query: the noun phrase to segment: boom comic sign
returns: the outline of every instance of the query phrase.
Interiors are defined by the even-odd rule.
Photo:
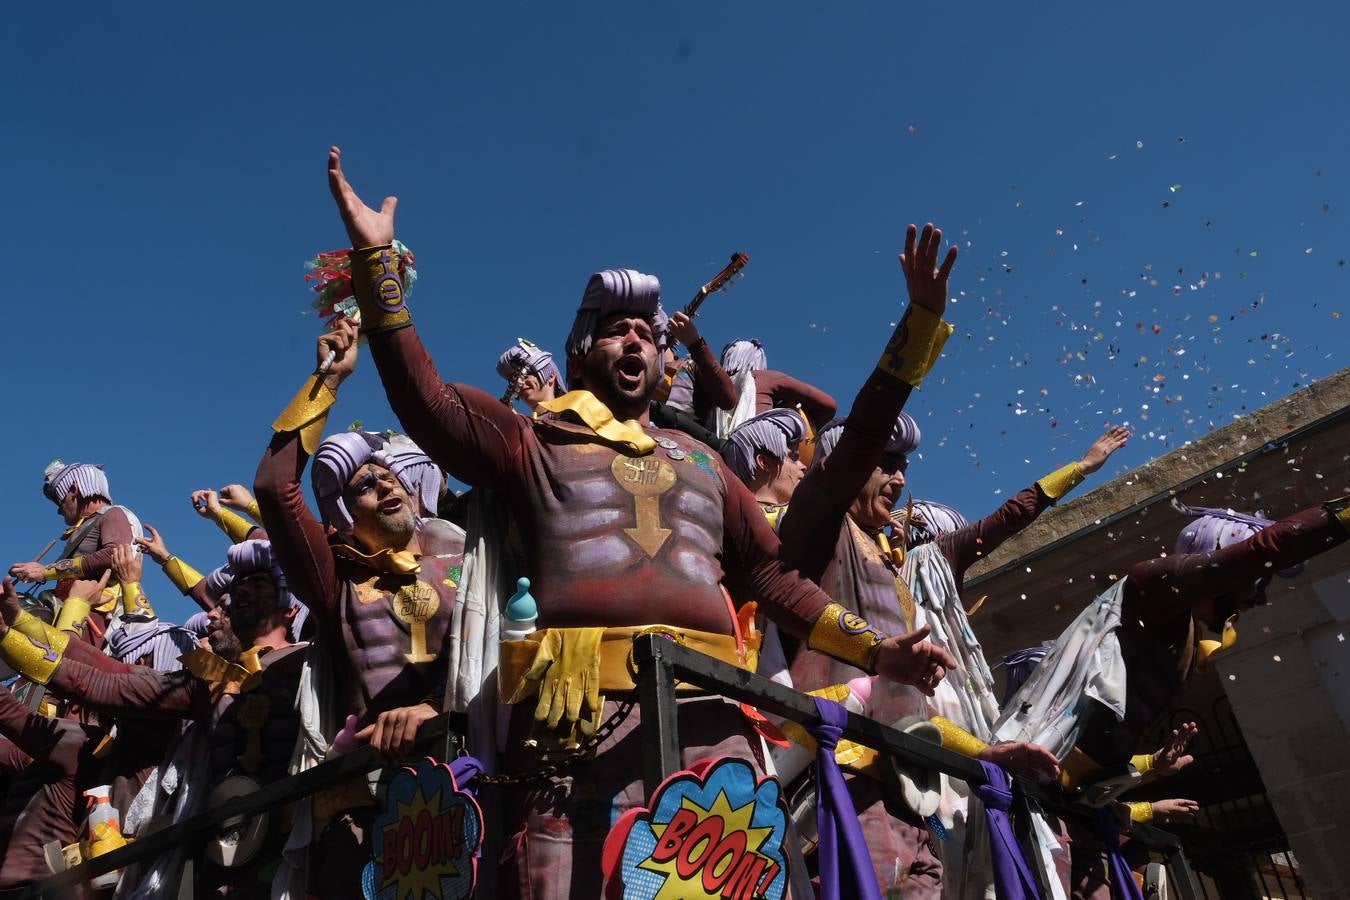
[[[373,824],[373,859],[363,871],[363,893],[366,900],[464,900],[472,895],[476,880],[476,856],[482,841],[482,813],[473,795],[459,789],[450,768],[427,757],[415,768],[402,768],[389,785],[385,809]]]
[[[652,798],[650,808],[631,810],[619,818],[605,842],[602,859],[611,897],[639,900],[756,900],[781,900],[786,892],[787,874],[783,844],[787,815],[776,779],[757,776],[748,764],[737,759],[704,760],[664,781]]]

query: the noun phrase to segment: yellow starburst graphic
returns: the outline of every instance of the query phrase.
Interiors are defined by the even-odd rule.
[[[423,900],[428,897],[437,898],[442,896],[440,878],[457,876],[460,870],[455,863],[455,849],[461,836],[456,833],[462,824],[460,816],[452,816],[445,811],[442,790],[438,789],[429,797],[425,796],[419,783],[409,803],[398,802],[395,823],[386,828],[383,839],[384,862],[383,867],[384,887],[395,886],[394,900]]]
[[[776,862],[758,851],[774,831],[774,827],[752,827],[751,822],[756,805],[754,800],[733,810],[725,791],[719,791],[710,808],[704,809],[686,795],[669,823],[651,823],[657,846],[637,867],[666,877],[654,900],[720,900],[724,898],[749,898],[765,887],[778,867]]]

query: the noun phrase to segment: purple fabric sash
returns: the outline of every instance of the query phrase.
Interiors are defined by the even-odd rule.
[[[866,900],[881,900],[881,894],[858,817],[842,773],[835,759],[834,753],[848,717],[847,709],[836,702],[816,696],[815,703],[821,722],[807,727],[818,745],[814,767],[817,795],[818,862],[820,881],[819,900],[840,900],[845,897]]]
[[[1109,867],[1109,886],[1113,900],[1144,900],[1142,892],[1122,851],[1119,832],[1119,823],[1112,808],[1110,806],[1099,809],[1098,831],[1105,844]]]
[[[1013,796],[1010,777],[1002,768],[994,764],[980,761],[988,783],[981,785],[971,785],[974,793],[984,804],[990,836],[990,853],[997,900],[1037,900],[1039,893],[1034,876],[1014,833],[1010,813]]]

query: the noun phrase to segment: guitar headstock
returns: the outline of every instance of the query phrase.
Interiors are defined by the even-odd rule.
[[[711,280],[701,288],[685,309],[684,312],[691,317],[695,316],[699,307],[706,298],[713,293],[724,290],[739,278],[745,266],[749,261],[748,253],[734,252],[731,257],[729,263]]]

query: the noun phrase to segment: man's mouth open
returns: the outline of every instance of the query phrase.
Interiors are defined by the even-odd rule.
[[[617,381],[620,387],[626,390],[635,390],[641,387],[646,374],[646,366],[640,355],[630,354],[621,358],[616,365],[615,369]]]

